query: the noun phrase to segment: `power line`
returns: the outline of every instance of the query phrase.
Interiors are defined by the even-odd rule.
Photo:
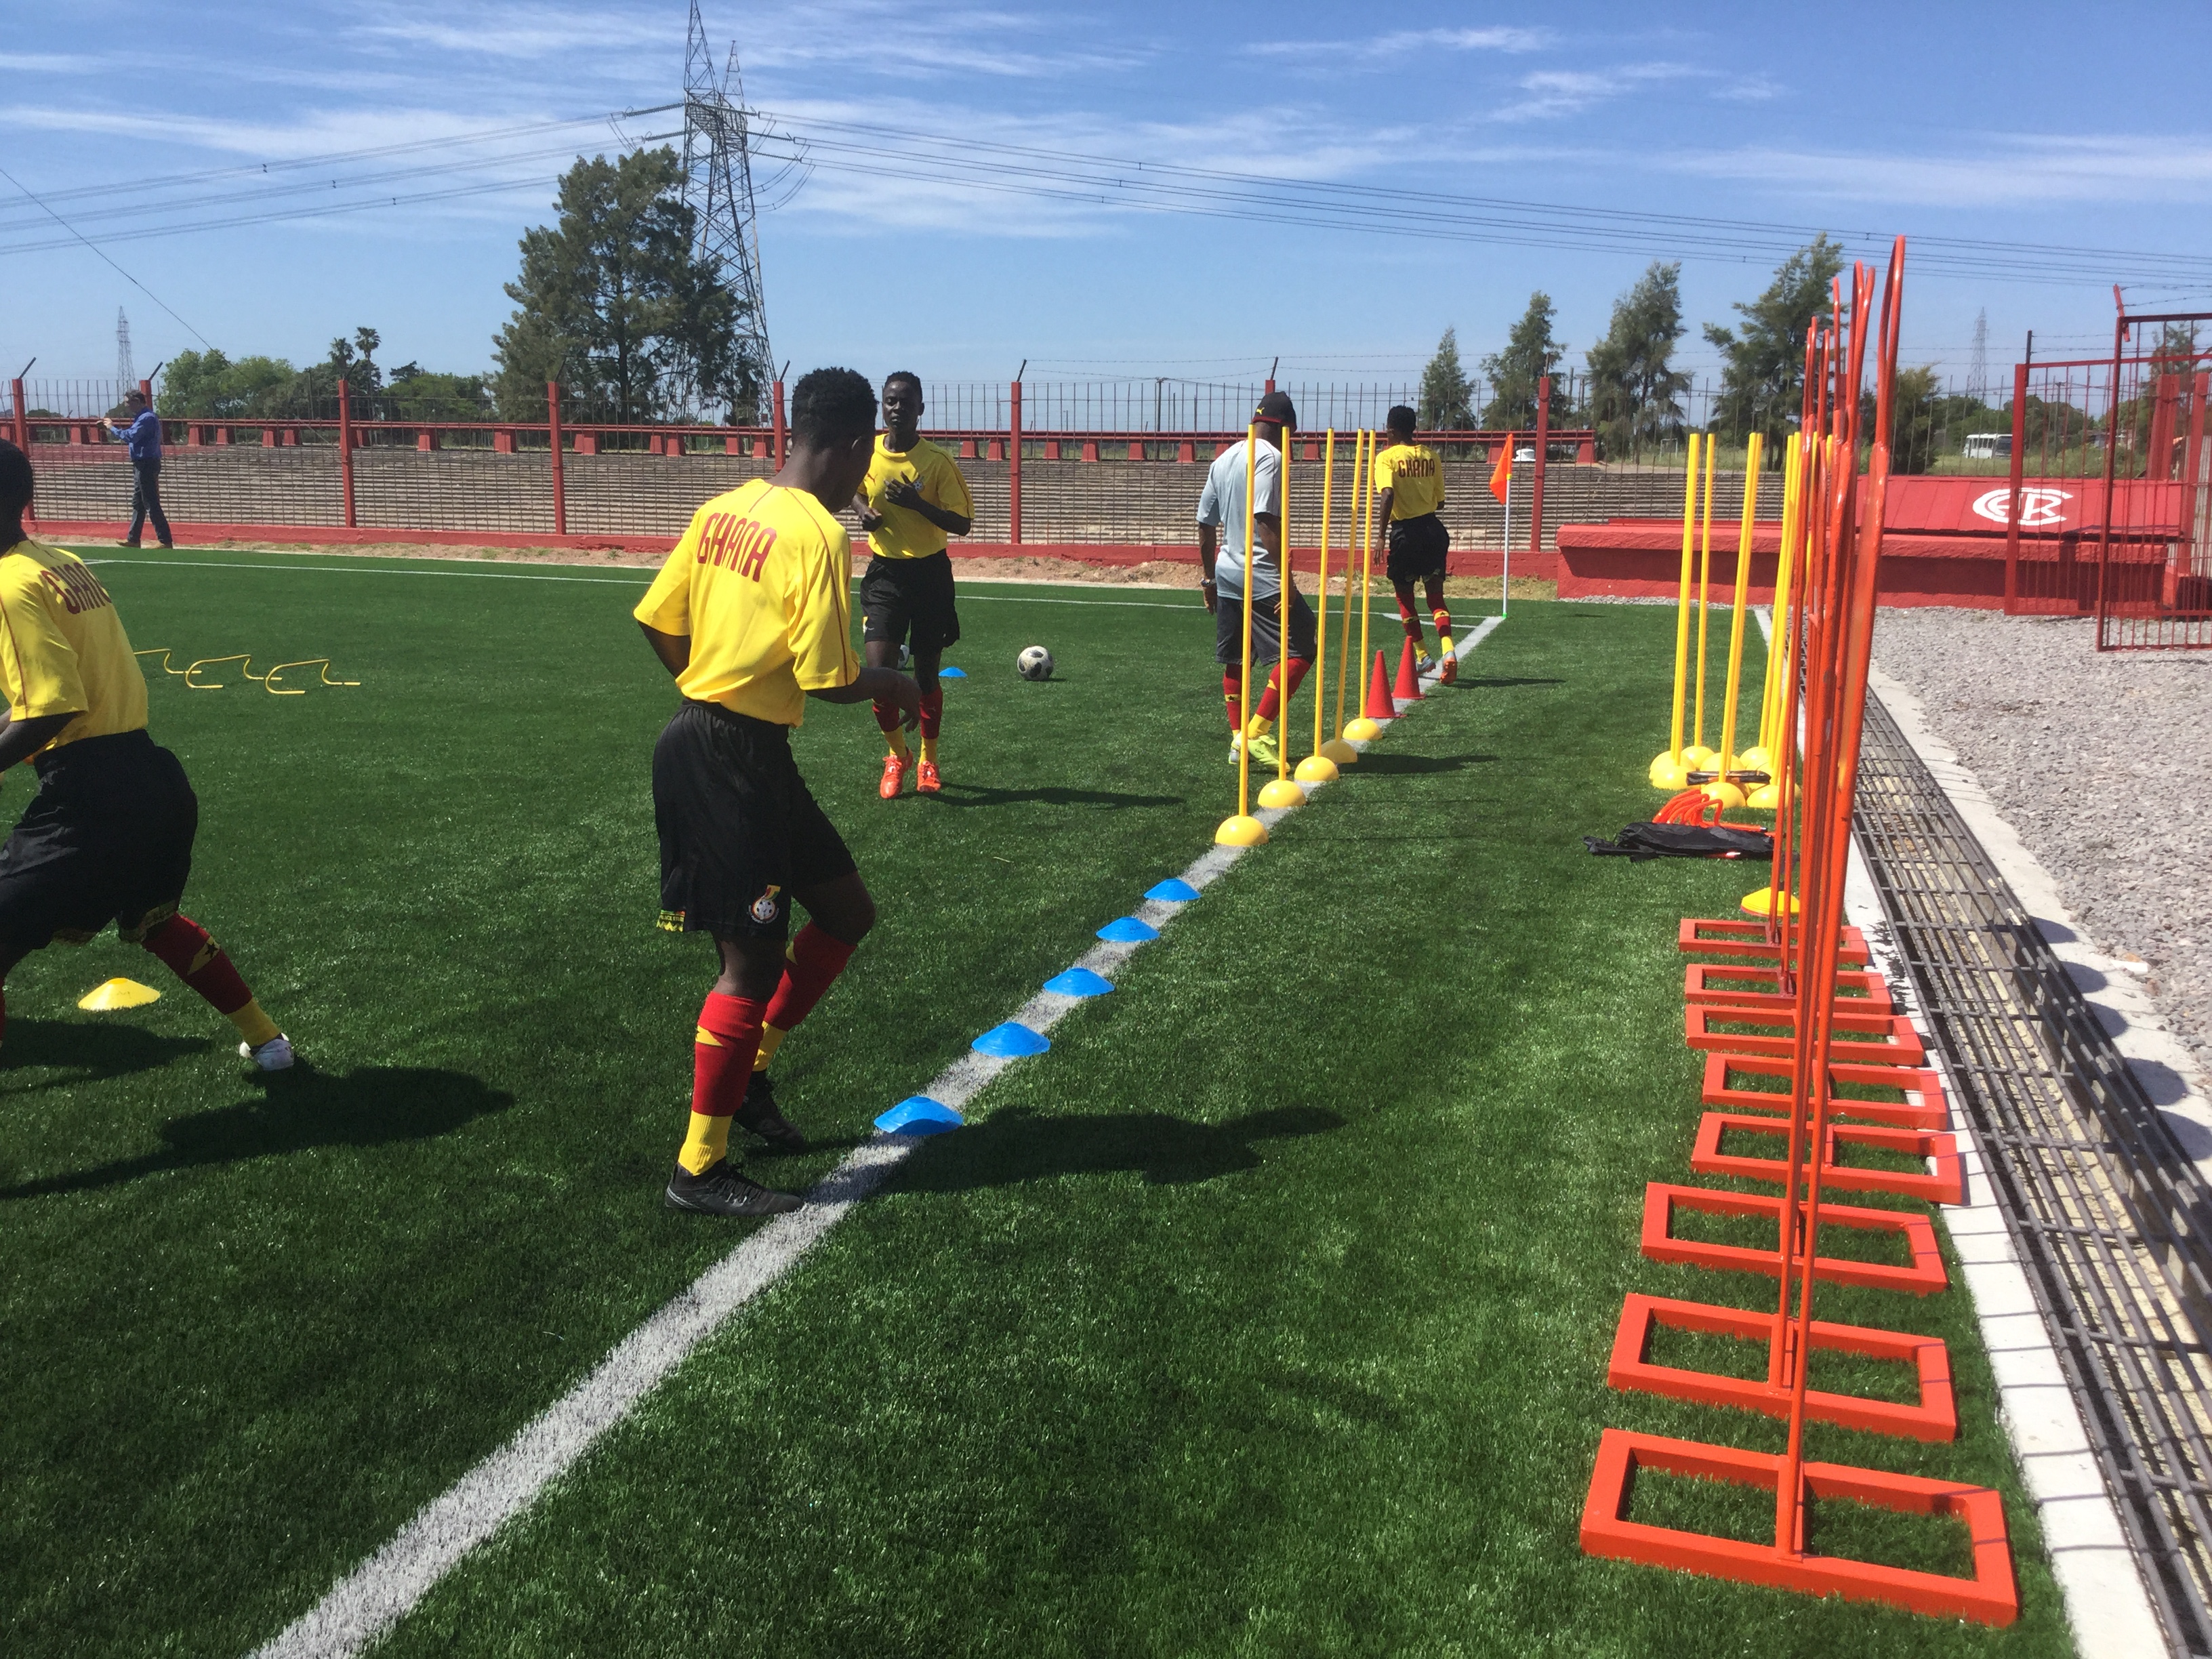
[[[3,168],[0,167],[0,175],[22,194],[39,205],[78,241],[88,248],[175,319],[205,346],[213,349],[211,342],[158,296],[90,240],[76,232],[70,223]]]

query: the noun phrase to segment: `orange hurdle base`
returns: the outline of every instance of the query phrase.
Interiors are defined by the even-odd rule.
[[[1653,1182],[1648,1184],[1639,1248],[1649,1259],[1779,1278],[1782,1271],[1781,1248],[1761,1249],[1673,1237],[1670,1228],[1675,1206],[1709,1212],[1774,1218],[1779,1230],[1781,1198]],[[1895,1233],[1904,1237],[1912,1259],[1909,1267],[1815,1255],[1813,1270],[1819,1281],[1897,1290],[1923,1296],[1948,1288],[1948,1277],[1930,1219],[1923,1213],[1834,1205],[1823,1200],[1819,1208],[1820,1224]]]
[[[1610,1387],[1788,1418],[1791,1390],[1778,1381],[1780,1350],[1778,1315],[1632,1293],[1626,1297],[1607,1375]],[[1946,1346],[1940,1339],[1818,1321],[1810,1327],[1813,1348],[1848,1352],[1913,1366],[1920,1391],[1917,1406],[1808,1389],[1805,1407],[1808,1417],[1854,1429],[1931,1442],[1948,1442],[1957,1437],[1956,1410]],[[1745,1378],[1657,1364],[1646,1358],[1654,1331],[1662,1326],[1762,1344],[1769,1355],[1766,1378]]]
[[[1685,982],[1685,1001],[1693,1004],[1713,1003],[1743,1007],[1778,1010],[1794,1009],[1796,1000],[1793,993],[1753,989],[1750,987],[1778,984],[1775,966],[1763,963],[1698,963],[1688,965]],[[1893,1015],[1896,1009],[1887,981],[1878,971],[1839,970],[1836,975],[1838,992],[1832,1006],[1841,1014]]]
[[[1939,1075],[1929,1069],[1843,1062],[1830,1066],[1830,1116],[1846,1116],[1902,1128],[1942,1130],[1948,1122],[1948,1103]],[[1790,1058],[1709,1052],[1703,1079],[1702,1101],[1707,1107],[1785,1115],[1791,1109],[1790,1094],[1730,1087],[1726,1079],[1733,1072],[1789,1079],[1793,1075]],[[1837,1090],[1844,1083],[1894,1088],[1907,1096],[1905,1103],[1863,1101],[1842,1095]]]
[[[1956,1517],[1966,1523],[1972,1542],[1975,1577],[1960,1578],[1790,1549],[1784,1540],[1765,1546],[1627,1520],[1626,1512],[1638,1468],[1776,1491],[1783,1476],[1781,1456],[1607,1428],[1603,1433],[1579,1531],[1584,1553],[1810,1594],[1887,1604],[1932,1617],[1966,1619],[2000,1627],[2017,1620],[2018,1597],[2000,1494],[1987,1488],[1826,1463],[1803,1462],[1797,1512],[1810,1500],[1841,1500],[1904,1512]]]
[[[1795,1010],[1744,1007],[1711,1003],[1697,1003],[1686,1006],[1686,1041],[1692,1049],[1718,1049],[1779,1057],[1794,1056],[1796,1042]],[[1831,1060],[1917,1067],[1927,1059],[1924,1046],[1909,1018],[1899,1016],[1837,1011],[1831,1018]],[[1786,1028],[1786,1035],[1721,1032],[1711,1030],[1717,1022]]]
[[[1678,949],[1684,952],[1747,957],[1772,961],[1778,957],[1779,947],[1769,936],[1768,923],[1760,920],[1684,918],[1678,929]],[[1839,967],[1865,969],[1871,959],[1862,931],[1856,927],[1845,926],[1839,935]]]
[[[1822,1176],[1824,1187],[1844,1191],[1882,1192],[1939,1204],[1961,1205],[1966,1201],[1963,1169],[1954,1135],[1927,1130],[1831,1123]],[[1732,1129],[1772,1136],[1787,1135],[1789,1125],[1784,1118],[1710,1111],[1702,1116],[1689,1164],[1696,1173],[1729,1176],[1782,1184],[1785,1180],[1784,1158],[1725,1154],[1720,1150],[1723,1135]],[[1840,1163],[1837,1153],[1844,1144],[1875,1146],[1935,1161],[1935,1173],[1870,1169]]]

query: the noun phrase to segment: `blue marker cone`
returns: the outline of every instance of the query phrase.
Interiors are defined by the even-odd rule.
[[[1162,881],[1146,892],[1143,896],[1149,900],[1187,903],[1199,896],[1198,890],[1177,877]]]
[[[1087,998],[1110,993],[1115,988],[1111,982],[1091,970],[1075,966],[1046,981],[1042,988],[1047,991],[1079,998]]]
[[[1010,1021],[993,1028],[975,1039],[971,1046],[975,1051],[993,1057],[1015,1058],[1034,1055],[1046,1052],[1050,1047],[1049,1039],[1020,1023]]]
[[[914,1096],[903,1100],[873,1120],[875,1128],[884,1133],[921,1136],[944,1133],[963,1126],[964,1120],[957,1110],[926,1096]]]
[[[940,667],[938,677],[941,679],[963,679],[967,678],[963,671],[957,667],[948,665]]]
[[[1159,936],[1158,929],[1133,917],[1122,917],[1107,924],[1097,931],[1096,937],[1108,942],[1139,942],[1155,939]]]

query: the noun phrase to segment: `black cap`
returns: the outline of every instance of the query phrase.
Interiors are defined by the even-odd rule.
[[[1254,420],[1255,423],[1274,424],[1295,430],[1297,423],[1294,404],[1286,392],[1279,390],[1267,392],[1260,401],[1255,411]]]

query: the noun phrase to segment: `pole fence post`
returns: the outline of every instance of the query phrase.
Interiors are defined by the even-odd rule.
[[[1549,375],[1540,378],[1537,404],[1534,464],[1529,515],[1530,529],[1530,551],[1532,559],[1540,555],[1544,519],[1543,511],[1553,381]]]
[[[773,382],[772,422],[773,458],[775,468],[780,471],[785,462],[787,445],[787,428],[784,382],[779,379]]]
[[[356,527],[356,488],[353,454],[354,435],[350,409],[349,383],[342,378],[337,385],[340,460],[343,526],[348,528]]]
[[[561,417],[560,394],[557,382],[550,379],[547,384],[547,408],[554,534],[567,534],[563,447],[564,441]]]
[[[2020,536],[2022,520],[2021,494],[2023,489],[2027,398],[2031,365],[2024,362],[2015,366],[2012,417],[2012,432],[2006,532],[2004,614],[2019,614]]]
[[[1010,386],[1009,473],[1009,537],[1011,544],[1020,545],[1023,540],[1022,507],[1023,416],[1023,384],[1018,379]]]
[[[10,393],[12,407],[12,422],[15,443],[27,455],[31,446],[25,381],[17,377],[10,381]]]

